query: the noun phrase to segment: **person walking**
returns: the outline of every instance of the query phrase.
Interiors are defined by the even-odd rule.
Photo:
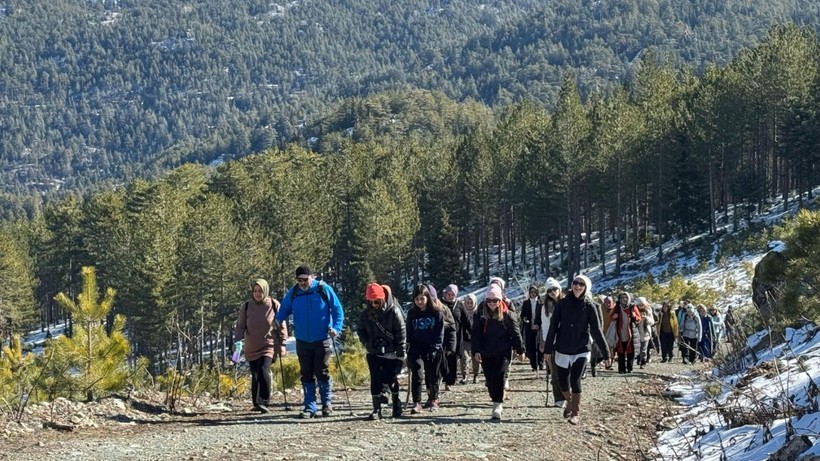
[[[458,375],[458,360],[462,350],[463,330],[460,324],[462,315],[463,305],[461,301],[457,299],[459,288],[454,284],[450,284],[443,290],[443,297],[440,301],[448,311],[444,316],[452,318],[452,331],[455,341],[455,348],[452,354],[445,353],[445,369],[443,373],[443,379],[445,386],[445,390],[449,391],[451,386],[455,385]]]
[[[671,310],[671,305],[666,301],[662,303],[660,316],[657,325],[657,334],[660,340],[660,346],[661,350],[662,362],[665,363],[672,360],[673,356],[675,338],[679,336],[677,317],[675,313]]]
[[[652,337],[652,333],[655,321],[649,303],[645,297],[638,297],[635,304],[640,314],[640,319],[636,323],[637,338],[639,345],[639,351],[638,362],[639,368],[643,369],[649,361],[650,356],[649,348]]]
[[[439,405],[439,385],[441,378],[441,364],[444,354],[443,346],[444,342],[445,316],[440,303],[434,303],[428,287],[424,285],[419,285],[414,288],[413,295],[413,305],[408,312],[406,325],[408,350],[407,355],[408,365],[411,371],[411,390],[413,405],[410,413],[415,414],[422,412],[421,395],[421,384],[425,382],[427,393],[427,403],[423,406],[433,411],[437,410]]]
[[[463,308],[461,311],[461,320],[459,323],[462,333],[462,350],[459,356],[458,368],[462,378],[460,384],[467,384],[467,366],[469,361],[472,377],[472,381],[475,385],[480,370],[480,366],[479,362],[475,360],[472,350],[472,329],[474,322],[474,318],[478,305],[476,296],[472,294],[468,294],[463,300]]]
[[[699,316],[691,305],[687,305],[680,326],[680,337],[679,342],[686,351],[686,355],[682,363],[686,364],[688,359],[689,363],[694,364],[698,349],[698,345],[702,338],[702,323]]]
[[[474,352],[474,359],[482,364],[486,385],[493,407],[491,418],[495,420],[500,420],[503,409],[504,393],[504,374],[514,350],[520,357],[524,352],[517,314],[511,311],[504,301],[501,289],[496,285],[490,285],[484,300],[479,307],[473,324],[472,339],[472,345]]]
[[[635,349],[634,327],[641,319],[640,313],[632,303],[632,297],[628,292],[622,292],[618,298],[618,306],[614,308],[611,316],[611,320],[616,323],[617,344],[615,349],[618,355],[618,374],[632,373]]]
[[[376,283],[371,283],[366,286],[365,297],[368,306],[360,316],[357,333],[367,352],[366,356],[371,382],[370,386],[373,409],[368,418],[372,420],[382,419],[382,404],[388,404],[388,398],[384,391],[388,389],[392,397],[392,417],[402,416],[402,404],[399,393],[399,384],[396,378],[401,371],[406,349],[406,334],[404,317],[401,309],[389,290]]]
[[[539,351],[544,354],[547,336],[551,323],[556,304],[566,297],[559,283],[556,279],[549,277],[545,283],[546,293],[545,300],[542,309],[541,324],[539,340]],[[566,404],[566,400],[558,382],[555,360],[555,355],[548,356],[544,356],[544,361],[547,367],[547,374],[546,378],[550,383],[554,401],[554,406],[560,408],[564,408]]]
[[[539,371],[544,369],[544,365],[543,354],[539,353],[537,346],[537,339],[540,334],[542,303],[536,286],[532,285],[528,288],[528,298],[522,303],[520,316],[525,344],[525,352],[536,379],[539,377]]]
[[[581,377],[590,358],[589,340],[590,336],[604,354],[606,362],[610,359],[605,339],[602,330],[597,307],[592,301],[591,291],[592,287],[591,281],[586,275],[578,275],[572,281],[570,293],[556,305],[545,345],[545,359],[549,360],[554,352],[559,384],[565,398],[569,402],[563,416],[568,417],[571,424],[580,424]]]
[[[287,328],[284,322],[275,322],[275,316],[280,306],[276,300],[269,297],[269,285],[265,279],[256,279],[251,288],[251,298],[240,307],[234,333],[234,341],[243,341],[243,347],[245,358],[249,365],[251,374],[251,395],[254,410],[264,413],[268,413],[271,385],[270,367],[273,362],[285,354],[284,341],[287,337]]]
[[[282,307],[276,315],[276,322],[285,322],[292,314],[296,347],[296,351],[300,367],[301,381],[304,392],[302,418],[313,418],[317,415],[316,396],[317,380],[322,405],[321,410],[322,416],[331,416],[333,411],[332,406],[332,385],[329,370],[329,363],[332,353],[332,340],[342,331],[344,316],[342,306],[334,290],[328,285],[315,279],[313,272],[306,266],[299,266],[296,270],[296,284],[286,292],[282,302]]]

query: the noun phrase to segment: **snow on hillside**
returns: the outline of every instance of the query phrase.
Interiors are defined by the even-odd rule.
[[[720,377],[720,395],[710,397],[697,386],[672,385],[669,390],[685,391],[679,402],[692,406],[688,411],[674,418],[674,428],[659,434],[658,445],[653,454],[663,459],[717,461],[755,461],[768,459],[786,444],[788,435],[791,444],[808,444],[810,449],[803,445],[793,453],[777,459],[808,459],[812,456],[820,456],[820,446],[817,442],[820,429],[820,389],[816,386],[820,379],[820,328],[814,325],[807,325],[797,330],[787,330],[785,343],[775,345],[759,355],[755,362],[748,358],[753,365],[747,373]],[[752,346],[765,338],[766,334],[757,334],[748,341]],[[693,402],[693,394],[699,397]]]

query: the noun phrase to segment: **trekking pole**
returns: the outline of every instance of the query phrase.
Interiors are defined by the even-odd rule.
[[[285,406],[284,411],[291,411],[287,398],[287,394],[285,386],[284,372],[283,361],[283,355],[279,354],[280,373],[282,385],[282,389]]]
[[[337,366],[341,375],[346,397],[349,410],[351,417],[355,415],[352,409],[347,388],[346,379],[345,377],[336,345],[335,339],[331,337],[332,348],[333,346],[334,355],[336,356]]]

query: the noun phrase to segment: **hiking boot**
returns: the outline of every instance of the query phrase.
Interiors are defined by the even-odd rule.
[[[393,401],[392,408],[392,416],[395,418],[402,416],[403,412],[402,402],[398,399]]]
[[[473,378],[472,383],[475,384],[477,383],[477,375],[474,375]]]
[[[315,417],[315,412],[311,412],[310,410],[304,409],[298,416],[302,419],[310,419]]]
[[[332,416],[333,412],[332,406],[329,404],[322,406],[321,411],[323,417],[328,417]]]
[[[411,410],[411,414],[417,414],[421,413],[423,409],[421,404],[417,402],[416,402]]]
[[[562,393],[565,399],[566,404],[564,408],[563,416],[564,418],[568,418],[572,416],[572,394],[568,391],[562,391]]]
[[[381,406],[384,395],[373,395],[372,397],[373,405],[373,409],[371,413],[366,417],[370,420],[380,420],[382,417],[382,411]]]
[[[500,421],[501,419],[501,414],[503,410],[503,404],[501,403],[497,403],[493,402],[493,408],[491,418],[492,420],[496,420]]]
[[[581,395],[580,393],[572,393],[570,402],[571,412],[571,416],[569,419],[570,424],[576,425],[580,423],[579,412],[580,401]]]

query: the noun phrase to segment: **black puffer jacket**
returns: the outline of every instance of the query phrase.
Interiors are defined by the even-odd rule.
[[[591,300],[587,298],[578,299],[571,291],[567,296],[556,304],[551,320],[544,348],[544,354],[551,354],[555,351],[568,355],[574,355],[589,352],[589,340],[590,334],[598,347],[603,353],[603,359],[609,359],[609,349],[604,338],[597,308]]]
[[[384,306],[380,309],[375,309],[368,307],[362,312],[358,326],[358,336],[369,354],[373,354],[387,358],[404,358],[406,353],[406,333],[404,317],[400,307],[393,297],[389,295]]]
[[[472,334],[472,352],[491,357],[509,356],[512,350],[519,354],[524,352],[518,314],[507,309],[506,305],[502,305],[505,311],[502,321],[492,318],[485,302],[481,302],[474,315]]]

